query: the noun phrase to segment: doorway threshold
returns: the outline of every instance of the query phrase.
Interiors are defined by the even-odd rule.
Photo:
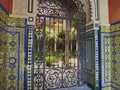
[[[65,88],[55,89],[53,90],[93,90],[86,85],[81,85],[83,86],[77,86]]]

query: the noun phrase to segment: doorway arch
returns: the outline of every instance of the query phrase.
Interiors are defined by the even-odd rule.
[[[33,61],[32,68],[33,66],[32,75],[32,81],[31,85],[32,85],[31,89],[34,90],[40,90],[60,88],[64,88],[68,87],[81,85],[85,83],[85,69],[84,71],[85,66],[86,50],[85,51],[86,41],[85,43],[86,35],[85,27],[86,21],[86,15],[82,9],[83,6],[81,2],[77,3],[73,1],[75,5],[74,5],[77,9],[73,12],[70,12],[69,8],[68,6],[64,6],[65,4],[64,2],[56,0],[38,0],[38,5],[36,17],[36,24],[34,32],[33,47],[34,45],[33,52],[33,58],[32,63]],[[73,4],[68,1],[65,2],[70,4]],[[78,7],[77,6],[77,4],[82,5]],[[81,7],[81,12],[80,10]]]

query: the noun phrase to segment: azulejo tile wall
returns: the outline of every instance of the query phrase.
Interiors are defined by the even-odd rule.
[[[111,62],[112,60],[111,65],[111,84],[112,88],[119,90],[120,90],[120,23],[114,25],[112,25],[110,31],[111,29],[110,37],[111,35]]]
[[[6,88],[7,84],[7,81],[6,83],[7,79],[7,75],[6,77],[7,73],[7,67],[8,59],[7,61],[8,56],[6,52],[7,52],[7,38],[8,40],[7,34],[4,33],[1,29],[0,27],[0,86],[1,90],[6,90],[5,86]],[[3,40],[3,38],[4,38],[4,39]]]
[[[7,24],[7,20],[8,16],[3,10],[3,7],[2,9],[0,4],[0,21],[1,21],[5,24]]]
[[[24,37],[25,23],[25,19],[15,18],[8,17],[8,16],[3,9],[0,8],[0,89],[3,90],[23,90],[24,76]]]
[[[20,28],[22,27],[23,29],[25,25],[25,18],[20,18],[12,17],[8,17],[7,19],[8,23],[7,21],[8,26],[12,26],[16,27],[16,26]]]
[[[114,24],[116,25],[108,26],[102,26],[101,29],[101,59],[102,63],[101,61],[102,67],[102,86],[103,90],[109,90],[107,89],[113,90],[117,90],[115,89],[119,90],[120,88],[120,24]]]
[[[9,72],[10,76],[9,77],[13,78],[13,74],[14,75],[16,82],[16,84],[15,81],[11,79],[10,80],[11,83],[9,84],[13,83],[14,82],[15,84],[15,85],[14,85],[17,90],[23,90],[24,86],[23,84],[24,82],[24,65],[25,67],[24,62],[25,61],[24,58],[25,60],[24,53],[24,33],[26,28],[25,27],[25,19],[18,18],[14,18],[10,17],[8,19],[8,31],[10,32],[11,36],[8,41],[10,40],[10,42],[9,46],[11,46],[11,51],[12,49],[11,54],[13,56],[9,57],[9,60],[15,61],[16,66],[12,66],[13,67],[16,69],[12,70],[14,69],[10,69],[10,74]],[[10,66],[13,64],[9,63],[8,66],[9,64],[8,68],[12,67]],[[13,89],[13,85],[9,85],[12,87]],[[15,74],[12,73],[14,72]]]
[[[33,52],[32,54],[33,50],[32,52],[33,48],[32,50],[33,44],[33,38],[34,26],[30,25],[29,25],[27,29],[28,29],[28,54],[27,58],[28,56],[27,67],[27,78],[28,76],[27,81],[27,90],[33,90],[34,87],[32,86],[33,84],[32,80],[33,80],[32,74],[33,74],[32,68],[33,64],[33,60],[32,56]]]
[[[6,88],[9,90],[14,89],[12,90],[18,89],[19,90],[19,84],[20,84],[19,80],[20,76],[19,77],[20,69],[19,67],[20,63],[20,54],[19,56],[20,52],[20,41],[19,34],[20,36],[19,32],[17,32],[11,31],[13,32],[5,31],[8,33],[6,33],[8,38],[7,41],[7,55],[8,53],[7,62],[8,60],[7,67],[7,76],[6,74],[7,78],[7,84]]]
[[[101,28],[101,64],[102,78],[102,87],[103,89],[107,88],[111,88],[111,63],[110,59],[111,61],[110,56],[110,48],[108,44],[110,44],[110,38],[107,37],[110,37],[110,33],[109,30],[110,32],[110,27],[104,26],[102,27]]]
[[[6,18],[9,16],[7,15],[6,14],[3,10],[3,7],[2,9],[0,4],[0,88],[2,90],[6,90],[7,82],[7,75],[6,77],[7,73],[7,68],[8,58],[8,54],[6,53],[7,51],[7,42],[8,38],[7,34],[4,34],[7,32],[2,30],[5,28],[1,28],[1,27],[5,26],[6,22]]]

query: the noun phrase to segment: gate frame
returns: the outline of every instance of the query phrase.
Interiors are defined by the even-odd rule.
[[[46,17],[49,17],[50,18],[66,19],[67,20],[67,19],[71,19],[71,20],[79,20],[74,18],[70,18],[71,17],[47,16],[47,15],[39,15],[40,17],[44,17],[44,34],[45,36],[44,37],[46,38],[45,32],[47,31],[45,29],[46,28],[46,20],[45,19],[46,19]],[[79,30],[77,30],[77,33],[80,33],[80,29],[82,29],[83,30],[84,29],[84,31],[86,33],[85,24],[86,24],[86,21],[85,18],[78,19],[80,20],[80,22],[83,22],[83,24],[81,26],[80,25],[78,25],[79,27],[78,28]],[[78,62],[78,66],[77,66],[78,67],[78,86],[80,85],[80,82],[79,81],[80,81],[80,77],[79,76],[81,72],[80,72],[80,69],[79,66],[81,62],[81,60],[80,60],[80,55],[78,55],[78,61],[77,61]],[[34,82],[34,77],[32,78],[32,84],[31,84],[33,89],[32,90],[34,89],[34,83],[33,83]],[[80,45],[78,45],[78,54],[80,54]],[[85,13],[82,12],[83,15],[81,15],[81,17],[85,17],[86,15]],[[78,43],[80,43],[80,39],[79,39],[80,38],[80,35],[78,35]],[[42,78],[44,79],[44,83],[43,83],[43,90],[44,90],[44,84],[45,84],[45,77]],[[34,68],[33,68],[33,70],[32,70],[32,77],[34,75]],[[46,45],[46,39],[44,44],[44,49],[45,49],[45,45]],[[33,43],[34,43],[34,38],[33,37],[35,36],[32,36],[33,39]],[[45,69],[43,70],[43,73],[45,74]],[[32,62],[34,62],[34,58],[32,59]],[[44,59],[44,64],[43,64],[45,66],[45,59]],[[33,35],[35,33],[35,31],[33,31]],[[32,57],[34,57],[34,53],[33,53]],[[45,51],[44,54],[43,54],[45,58]],[[81,28],[82,26],[84,26],[84,28]],[[31,66],[34,67],[34,64]],[[32,52],[33,52],[33,48],[32,48]],[[32,46],[34,47],[34,44]],[[84,83],[85,83],[85,80]],[[82,71],[82,72],[84,72]],[[84,21],[84,22],[83,21]],[[83,25],[84,24],[84,25]],[[85,36],[86,37],[86,36]],[[63,67],[62,67],[63,68]],[[86,79],[86,78],[85,78]]]

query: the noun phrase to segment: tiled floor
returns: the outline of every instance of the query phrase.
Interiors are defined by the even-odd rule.
[[[86,85],[84,85],[80,87],[77,86],[77,87],[63,88],[59,89],[54,89],[57,90],[93,90],[91,89]]]

